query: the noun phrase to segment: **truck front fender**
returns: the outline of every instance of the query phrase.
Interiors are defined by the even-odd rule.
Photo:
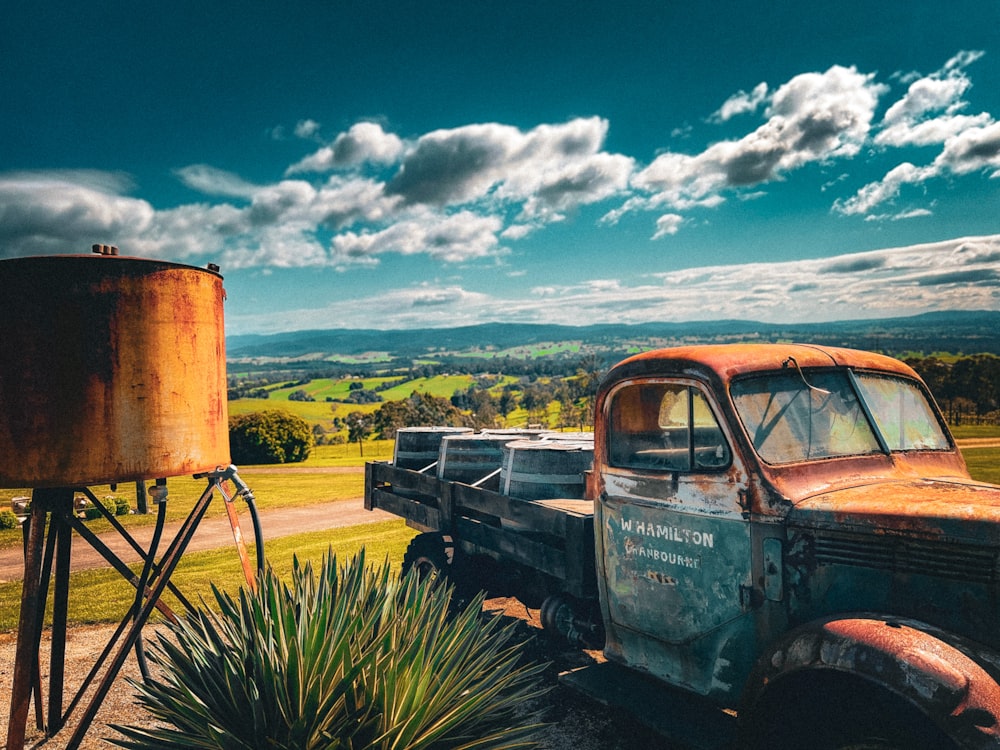
[[[741,714],[750,715],[767,693],[791,678],[812,671],[829,670],[858,677],[889,691],[913,706],[962,747],[997,747],[1000,743],[1000,685],[996,679],[1000,669],[1000,658],[981,647],[917,621],[886,618],[868,614],[847,618],[831,618],[809,623],[790,632],[762,657],[748,681],[742,701]]]

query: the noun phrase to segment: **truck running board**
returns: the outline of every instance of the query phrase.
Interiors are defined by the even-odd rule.
[[[611,662],[601,662],[560,673],[559,678],[560,683],[587,696],[601,705],[624,711],[639,723],[667,738],[686,750],[727,750],[733,746],[736,738],[736,717],[703,700]]]

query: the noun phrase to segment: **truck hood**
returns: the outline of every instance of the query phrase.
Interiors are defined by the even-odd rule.
[[[915,479],[878,482],[821,493],[800,501],[788,515],[789,524],[835,531],[853,531],[896,536],[901,535],[993,546],[1000,545],[1000,486],[953,479]]]

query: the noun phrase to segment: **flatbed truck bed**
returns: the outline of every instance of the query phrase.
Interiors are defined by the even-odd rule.
[[[400,468],[386,462],[368,462],[366,466],[365,509],[378,508],[404,518],[409,526],[422,532],[436,532],[450,537],[456,546],[469,556],[488,556],[505,565],[521,566],[554,579],[565,593],[583,599],[597,596],[594,549],[593,502],[580,499],[522,500],[464,483],[445,480],[415,470]]]

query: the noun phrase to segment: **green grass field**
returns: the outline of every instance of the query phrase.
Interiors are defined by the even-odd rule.
[[[303,385],[283,385],[269,391],[269,399],[237,399],[229,402],[229,413],[234,416],[274,409],[281,409],[300,417],[313,424],[319,424],[328,432],[334,431],[333,421],[337,417],[344,419],[352,412],[374,413],[382,403],[353,404],[326,400],[327,398],[344,399],[349,395],[351,384],[361,382],[369,391],[386,382],[396,382],[399,378],[373,378],[359,379],[317,379]],[[380,392],[384,402],[406,398],[415,391],[448,399],[458,390],[464,390],[475,381],[472,375],[454,375],[408,380],[394,387]],[[312,397],[315,401],[292,401],[287,398],[292,392],[303,390]]]
[[[971,475],[978,480],[994,484],[1000,484],[1000,448],[965,448],[962,452]]]
[[[966,439],[980,439],[993,438],[1000,439],[1000,425],[994,425],[987,424],[983,425],[969,425],[951,426],[950,429],[954,437],[959,440]]]
[[[400,520],[297,535],[268,540],[265,545],[267,561],[278,574],[287,578],[290,574],[294,556],[301,561],[311,561],[318,566],[324,554],[330,549],[341,561],[353,555],[364,546],[368,560],[378,562],[387,559],[394,565],[399,565],[406,546],[415,533]],[[72,573],[70,582],[69,621],[75,624],[118,622],[131,605],[135,591],[116,571],[108,567]],[[235,594],[245,583],[235,546],[215,550],[190,553],[183,556],[171,580],[191,601],[210,597],[212,584],[222,590]],[[0,583],[0,631],[16,631],[20,606],[21,582]],[[174,609],[176,604],[169,595],[163,600]],[[134,565],[133,570],[138,574],[140,565]],[[255,552],[251,544],[250,553],[253,560]]]
[[[365,461],[392,459],[393,441],[366,441],[363,446],[364,456],[360,456],[358,444],[317,446],[307,461],[292,465],[239,467],[240,477],[251,487],[260,511],[362,497],[364,492],[364,476],[360,469]],[[186,516],[205,488],[205,482],[188,477],[168,478],[167,521],[180,520]],[[127,528],[140,525],[152,525],[155,521],[155,509],[150,502],[150,514],[122,516],[117,519]],[[0,548],[21,544],[20,531],[16,529],[0,530]],[[9,508],[11,497],[30,496],[29,489],[2,489],[0,493],[0,508]],[[134,483],[118,486],[114,494],[128,498],[134,510],[136,504]],[[309,473],[308,468],[352,467],[359,469],[356,473]],[[110,529],[110,524],[102,520],[88,521],[88,526],[97,533]],[[220,499],[210,504],[208,517],[224,514],[224,506]],[[97,486],[89,489],[99,498],[112,493],[109,486]]]
[[[420,378],[406,381],[381,393],[385,401],[400,400],[410,396],[414,391],[441,398],[450,398],[456,391],[467,389],[476,379],[470,375],[450,375],[446,376],[436,376],[432,378]]]

